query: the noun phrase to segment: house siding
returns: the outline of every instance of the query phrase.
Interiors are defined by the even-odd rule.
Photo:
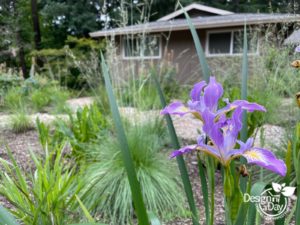
[[[193,39],[190,30],[185,30],[181,31],[176,31],[161,33],[154,33],[150,34],[158,34],[162,36],[161,59],[124,59],[123,56],[122,37],[119,36],[115,37],[115,45],[116,49],[114,58],[111,60],[113,73],[118,75],[125,79],[133,74],[146,75],[148,68],[155,66],[159,68],[165,67],[172,68],[175,72],[176,80],[183,84],[191,84],[203,78]],[[230,66],[230,62],[240,60],[240,56],[223,56],[219,57],[208,57],[207,60],[209,65],[213,67],[221,63],[222,67],[227,68]],[[218,29],[202,29],[197,31],[199,37],[204,51],[205,51],[206,39],[207,32],[209,31],[220,30]],[[231,30],[243,29],[243,27],[229,27],[221,29]]]

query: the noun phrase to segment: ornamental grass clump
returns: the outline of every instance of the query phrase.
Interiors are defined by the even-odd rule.
[[[141,186],[144,200],[147,210],[164,219],[169,219],[179,215],[183,215],[184,201],[182,194],[182,189],[178,178],[172,175],[177,173],[176,167],[172,161],[168,160],[165,154],[162,150],[164,147],[164,139],[166,132],[162,130],[161,121],[152,121],[139,125],[127,125],[127,138],[131,155],[136,171],[138,180]],[[85,172],[84,183],[88,184],[83,193],[80,197],[90,212],[101,215],[105,219],[113,224],[130,224],[134,219],[135,213],[135,209],[132,203],[132,196],[124,164],[120,150],[120,146],[117,138],[109,138],[101,141],[101,146],[92,149],[95,153],[94,162],[90,164]]]
[[[226,104],[223,108],[219,108],[219,102],[223,94],[223,87],[211,76],[208,84],[204,81],[195,84],[190,94],[190,99],[186,105],[179,101],[174,102],[167,106],[162,110],[161,114],[170,114],[182,116],[190,113],[203,122],[202,134],[198,138],[196,144],[186,146],[172,152],[170,156],[172,158],[193,151],[198,151],[214,158],[222,165],[224,185],[224,193],[226,210],[227,216],[226,220],[229,225],[237,218],[239,207],[242,203],[242,193],[239,184],[238,176],[235,175],[235,170],[232,170],[232,166],[237,158],[241,157],[245,158],[248,164],[254,164],[274,172],[282,176],[286,175],[287,168],[284,162],[276,157],[271,151],[263,148],[253,146],[254,139],[250,137],[244,142],[238,139],[243,126],[242,119],[243,111],[253,112],[254,111],[267,111],[264,107],[256,103],[252,103],[245,100],[236,100],[230,103],[228,99],[224,100]]]

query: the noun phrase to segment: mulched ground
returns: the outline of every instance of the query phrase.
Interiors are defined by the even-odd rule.
[[[31,161],[29,153],[29,149],[37,153],[42,153],[41,147],[39,143],[37,132],[34,130],[19,134],[16,134],[7,128],[0,126],[0,157],[7,159],[7,155],[6,146],[10,148],[19,165],[21,165],[24,170],[28,172],[33,169],[33,165]],[[201,215],[200,220],[201,224],[204,224],[204,211],[203,202],[200,183],[198,172],[197,161],[196,155],[192,154],[188,154],[186,158],[187,165],[194,192],[196,203]],[[221,175],[217,171],[215,181],[216,185],[215,190],[216,195],[215,198],[215,225],[226,225],[224,221],[224,215],[225,211],[223,205],[223,190],[222,186]],[[185,122],[178,125],[178,120],[175,120],[176,131],[177,130],[182,128],[184,134],[186,134],[189,129],[192,133],[189,135],[192,136],[197,135],[197,130],[191,130],[189,126],[187,130],[187,127],[183,124],[185,123],[189,124],[193,124],[195,129],[199,126],[198,122],[193,121],[193,123],[189,123],[191,122],[188,117]],[[188,225],[192,224],[190,219],[182,218],[178,218],[165,224],[166,225]],[[3,198],[0,198],[0,202],[4,203],[4,205],[9,207],[9,203],[8,205]],[[262,224],[269,225],[274,223],[264,223]]]
[[[37,153],[42,153],[41,147],[39,143],[37,132],[34,130],[19,134],[15,134],[9,130],[0,130],[1,143],[0,148],[0,156],[5,159],[8,158],[6,150],[6,145],[10,148],[19,165],[21,165],[24,170],[29,172],[33,167],[30,157],[29,153],[29,149]],[[197,161],[196,155],[192,154],[186,155],[186,160],[188,169],[192,184],[196,202],[198,208],[201,216],[200,221],[202,225],[204,222],[204,213],[203,200],[201,190],[200,182],[198,174]],[[216,184],[215,197],[215,225],[226,225],[224,221],[224,215],[225,211],[223,205],[223,192],[221,176],[217,171],[215,180]],[[164,224],[167,225],[192,225],[191,220],[186,218],[179,218]],[[5,206],[10,207],[3,198],[0,198],[0,202],[4,203]],[[263,223],[266,225],[272,224],[274,223]]]

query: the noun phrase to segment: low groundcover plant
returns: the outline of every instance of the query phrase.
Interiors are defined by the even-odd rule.
[[[269,150],[253,146],[254,139],[250,137],[247,141],[243,142],[237,139],[243,125],[242,120],[243,110],[250,112],[257,111],[267,111],[264,107],[256,103],[251,103],[245,100],[237,100],[230,103],[228,99],[225,99],[226,106],[222,108],[218,108],[219,102],[223,94],[223,88],[221,84],[217,82],[214,77],[210,77],[210,80],[208,84],[204,81],[195,84],[190,94],[191,100],[188,101],[187,106],[179,101],[174,102],[167,106],[162,110],[161,114],[170,114],[182,116],[186,114],[190,113],[203,122],[203,133],[197,138],[197,144],[189,145],[177,150],[173,151],[170,156],[171,158],[193,151],[201,151],[214,158],[221,163],[224,169],[224,190],[226,211],[229,212],[226,219],[229,225],[236,219],[236,213],[233,209],[236,205],[241,203],[242,195],[238,183],[230,166],[234,159],[242,156],[246,159],[248,164],[255,164],[259,166],[272,171],[285,177],[287,169],[285,163],[279,159]]]

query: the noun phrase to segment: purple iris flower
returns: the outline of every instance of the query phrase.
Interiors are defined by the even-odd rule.
[[[295,52],[300,52],[300,45],[295,48]]]
[[[266,149],[261,148],[253,147],[253,138],[249,138],[245,143],[237,139],[240,131],[242,127],[242,108],[238,107],[233,111],[231,118],[227,118],[226,122],[224,122],[224,118],[216,121],[214,114],[207,110],[203,114],[204,123],[203,130],[212,142],[212,145],[206,144],[203,137],[199,137],[196,145],[192,145],[186,146],[178,150],[174,151],[171,155],[171,157],[175,157],[182,154],[195,150],[199,150],[205,152],[214,157],[218,159],[224,166],[228,166],[231,160],[235,158],[243,156],[249,164],[255,164],[262,167],[277,173],[282,176],[285,176],[286,172],[286,166],[284,162],[276,157],[272,152]],[[238,142],[240,148],[236,148]]]
[[[251,103],[245,100],[237,100],[231,103],[227,102],[227,106],[223,108],[218,110],[218,104],[223,94],[223,89],[220,83],[216,82],[215,77],[210,77],[210,80],[208,84],[204,81],[198,82],[200,83],[195,84],[190,94],[191,99],[188,102],[186,107],[182,102],[178,101],[172,103],[164,108],[161,112],[161,114],[169,114],[183,116],[188,113],[192,113],[195,117],[203,121],[203,117],[202,115],[205,110],[208,110],[214,114],[219,116],[222,114],[232,110],[238,107],[242,107],[242,109],[246,110],[251,112],[255,110],[262,111],[266,111],[264,107],[260,105],[255,103]]]
[[[197,141],[198,144],[186,146],[178,150],[172,152],[171,157],[175,157],[194,150],[200,150],[218,159],[224,166],[228,166],[232,159],[243,156],[249,164],[254,164],[270,170],[284,177],[286,173],[286,164],[281,160],[277,159],[275,155],[269,150],[261,148],[253,147],[253,138],[249,138],[245,143],[237,139],[239,133],[242,128],[242,113],[244,109],[250,112],[257,110],[260,111],[265,111],[264,107],[256,103],[252,103],[242,100],[237,100],[231,103],[226,100],[227,104],[223,109],[218,109],[218,103],[223,93],[223,89],[221,85],[215,81],[215,77],[211,77],[208,85],[203,81],[195,85],[191,92],[191,99],[188,103],[188,107],[184,106],[181,102],[176,102],[172,103],[163,110],[162,114],[175,114],[182,116],[188,113],[192,113],[203,121],[203,131],[210,140],[212,144],[206,144],[204,136],[200,136]],[[229,111],[233,111],[230,117],[227,117]]]

